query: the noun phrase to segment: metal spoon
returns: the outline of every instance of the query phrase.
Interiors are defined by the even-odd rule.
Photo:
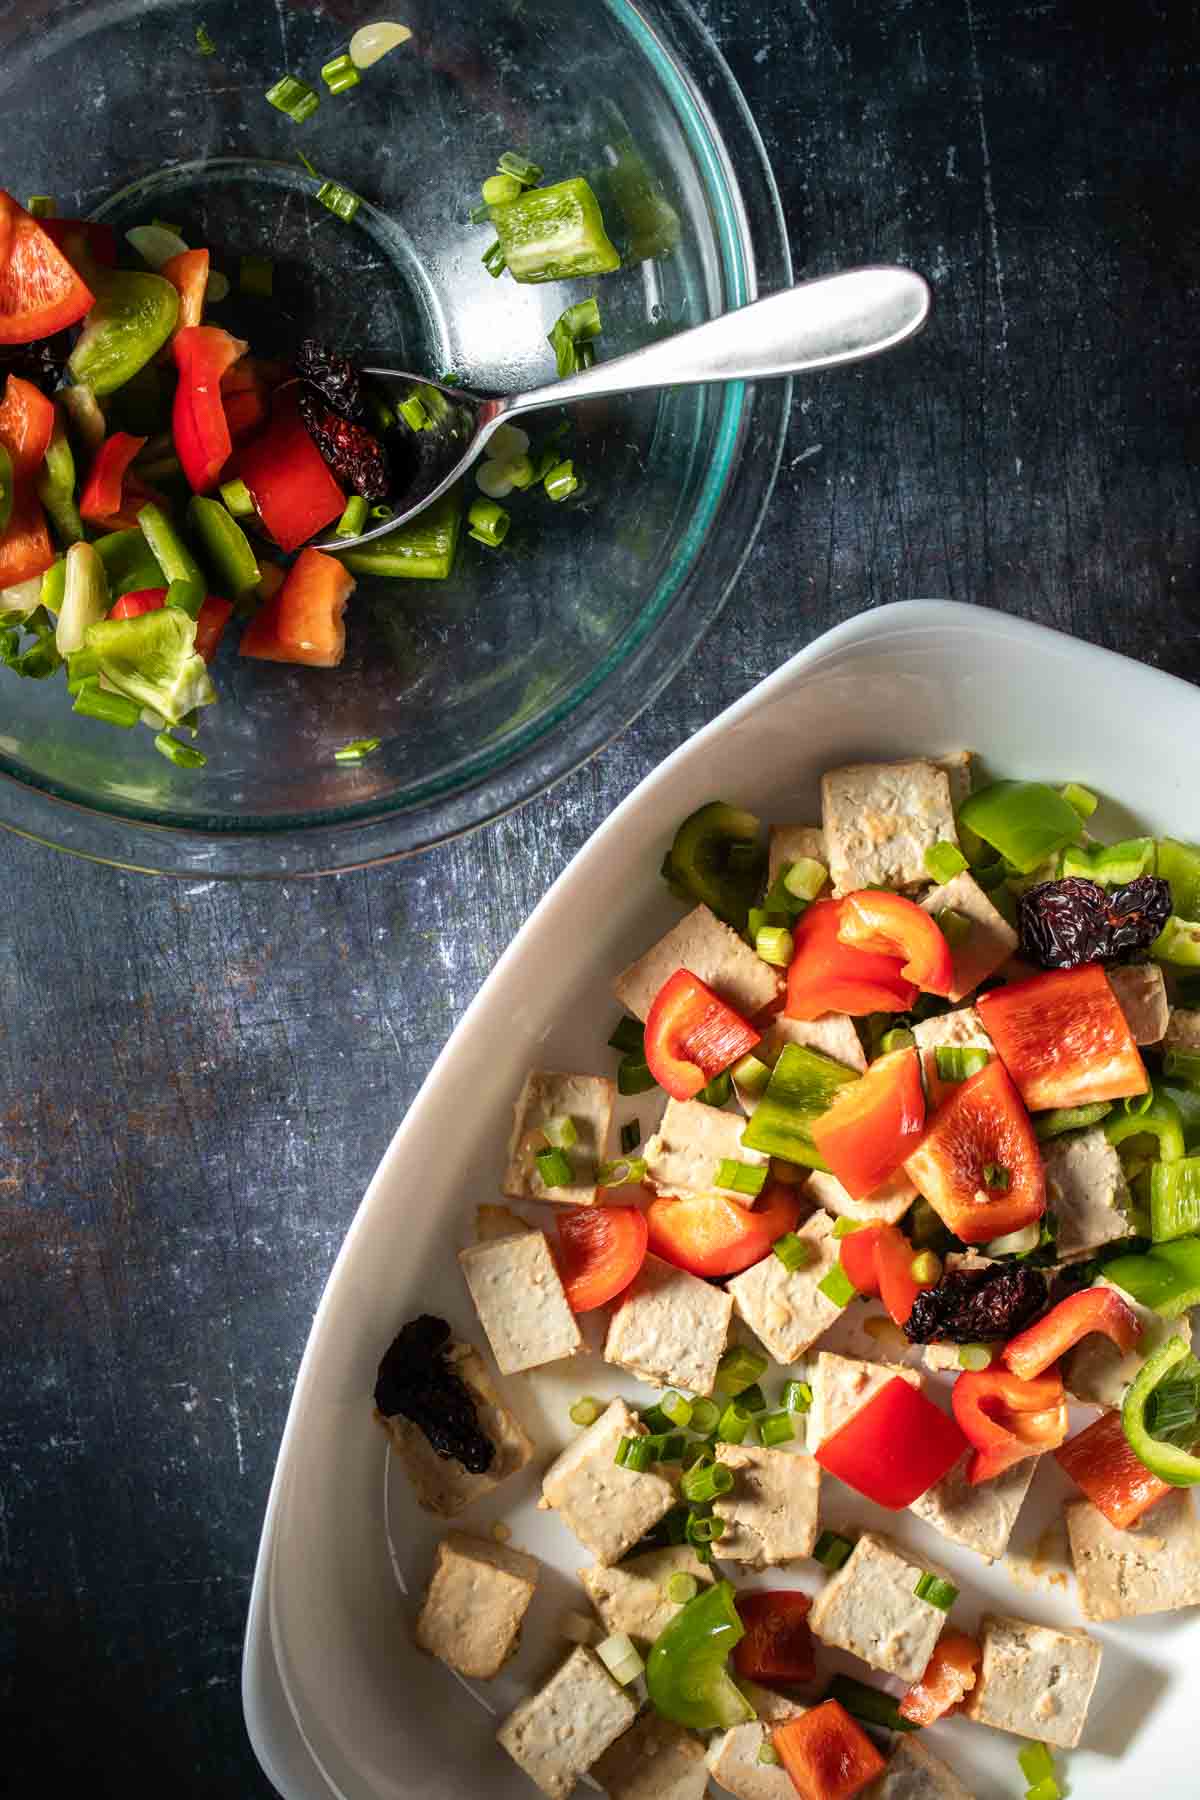
[[[392,503],[392,517],[356,538],[330,537],[319,547],[343,550],[390,533],[433,502],[477,461],[496,429],[534,410],[641,389],[786,376],[862,360],[897,346],[922,330],[932,301],[927,282],[916,273],[897,266],[870,266],[803,283],[545,387],[501,398],[484,398],[407,372],[375,368],[365,370],[397,405],[418,389],[444,396],[446,406],[434,405],[428,427],[413,435],[414,465]]]

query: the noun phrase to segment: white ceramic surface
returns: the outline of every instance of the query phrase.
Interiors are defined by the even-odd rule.
[[[554,1515],[536,1512],[537,1470],[572,1433],[565,1411],[572,1396],[637,1391],[598,1361],[508,1379],[502,1386],[540,1445],[537,1464],[460,1522],[486,1533],[499,1517],[548,1566],[515,1663],[473,1698],[447,1671],[411,1648],[408,1631],[439,1531],[394,1476],[384,1499],[385,1445],[369,1408],[377,1361],[401,1322],[421,1310],[443,1313],[464,1337],[481,1338],[453,1253],[470,1238],[475,1204],[496,1199],[512,1099],[530,1065],[611,1072],[612,976],[679,916],[656,873],[678,820],[716,795],[778,820],[816,818],[819,773],[844,761],[974,748],[987,771],[1083,782],[1107,798],[1096,825],[1106,837],[1133,825],[1200,836],[1200,699],[1188,684],[1064,636],[978,608],[914,601],[862,615],[816,641],[675,753],[613,813],[531,916],[462,1020],[395,1136],[352,1225],[321,1302],[297,1382],[268,1506],[247,1633],[243,1695],[251,1741],[286,1800],[478,1800],[531,1800],[536,1791],[491,1743],[494,1724],[563,1652],[555,1624],[568,1605],[587,1611],[573,1572],[589,1559]],[[1072,1794],[1094,1800],[1127,1800],[1131,1783],[1170,1796],[1195,1792],[1194,1713],[1187,1677],[1200,1657],[1200,1625],[1194,1612],[1091,1627],[1106,1649],[1083,1749],[1064,1757]],[[963,1591],[954,1618],[968,1630],[985,1607],[1055,1624],[1082,1623],[1054,1524],[1067,1483],[1045,1458],[1014,1538],[1015,1556],[991,1568],[908,1517],[883,1514],[825,1479],[823,1519],[882,1525],[952,1570]],[[926,1734],[982,1800],[1021,1792],[1016,1739],[961,1720]],[[878,1356],[890,1348],[861,1336],[862,1307],[838,1331]],[[653,1094],[621,1104],[648,1131],[658,1111]],[[816,1590],[820,1570],[808,1563],[782,1581]]]

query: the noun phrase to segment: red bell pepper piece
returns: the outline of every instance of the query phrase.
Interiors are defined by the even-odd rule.
[[[860,950],[842,942],[839,933],[846,902],[827,898],[810,904],[794,929],[794,954],[789,968],[785,1015],[809,1021],[831,1010],[858,1016],[877,1011],[908,1011],[916,1000],[918,989],[902,975],[899,957]]]
[[[639,1272],[647,1251],[648,1227],[644,1214],[635,1207],[592,1206],[559,1212],[556,1220],[559,1238],[556,1262],[571,1311],[581,1313],[602,1306],[624,1291]]]
[[[195,647],[206,663],[211,662],[233,610],[231,603],[217,596],[207,596],[197,617]],[[163,588],[132,591],[119,598],[108,616],[115,620],[136,617],[148,612],[161,609],[165,603],[167,590]]]
[[[955,1381],[951,1396],[954,1416],[974,1451],[966,1473],[971,1486],[996,1477],[1018,1462],[1062,1444],[1068,1428],[1067,1408],[1060,1373],[1055,1369],[1027,1382],[1008,1371],[994,1367],[978,1372],[964,1372]]]
[[[147,442],[145,437],[117,432],[107,437],[96,452],[78,505],[81,517],[93,523],[108,525],[111,530],[120,528],[111,523],[122,513],[126,470]]]
[[[911,1046],[878,1058],[859,1081],[845,1085],[827,1111],[812,1124],[813,1142],[835,1176],[854,1199],[864,1199],[879,1189],[900,1167],[922,1138],[925,1122],[925,1106],[918,1051]]]
[[[251,492],[264,527],[281,549],[288,552],[298,548],[344,512],[345,496],[298,415],[291,383],[279,392],[270,426],[239,452],[239,474]]]
[[[876,1251],[883,1225],[876,1223],[862,1226],[841,1238],[839,1249],[839,1260],[848,1278],[859,1295],[878,1298],[880,1294],[880,1275]]]
[[[947,996],[953,981],[953,965],[950,946],[933,917],[908,898],[881,890],[864,890],[845,897],[839,927],[839,940],[863,951],[902,957],[901,976],[924,991]]]
[[[36,476],[42,464],[54,429],[55,415],[53,402],[32,383],[10,373],[7,378],[3,399],[0,403],[0,443],[10,454],[14,482],[26,481]]]
[[[0,590],[15,585],[44,573],[56,559],[42,507],[31,485],[26,483],[15,484],[11,512],[7,525],[0,537]]]
[[[818,1447],[815,1459],[831,1474],[881,1506],[893,1510],[903,1509],[943,1478],[969,1445],[959,1425],[922,1394],[897,1376]]]
[[[1076,1293],[1063,1300],[1042,1318],[1010,1340],[1002,1354],[1002,1362],[1022,1379],[1031,1380],[1048,1368],[1084,1337],[1094,1332],[1104,1333],[1124,1355],[1136,1346],[1142,1335],[1142,1325],[1128,1305],[1113,1288],[1094,1287]]]
[[[1029,1110],[1071,1107],[1147,1093],[1149,1080],[1128,1023],[1103,969],[1095,964],[1055,971],[991,990],[978,1000],[980,1015]]]
[[[761,1041],[761,1035],[688,969],[681,968],[668,978],[652,1002],[644,1027],[645,1058],[651,1073],[668,1094],[681,1101],[693,1098],[711,1079],[739,1060]]]
[[[902,1326],[907,1322],[918,1294],[935,1283],[918,1281],[911,1272],[915,1254],[912,1244],[898,1227],[878,1223],[859,1228],[841,1239],[839,1261],[858,1294],[881,1298],[893,1321]]]
[[[214,326],[193,325],[177,331],[171,343],[179,375],[173,408],[172,428],[176,451],[192,489],[203,494],[214,488],[233,447],[221,397],[221,377],[247,349],[245,342]]]
[[[246,355],[223,376],[221,385],[226,418],[234,444],[240,444],[267,421],[269,410],[269,386],[261,359]]]
[[[166,595],[166,588],[131,591],[120,597],[113,606],[108,616],[112,621],[138,617],[153,611],[161,610],[165,603]]]
[[[960,1709],[965,1697],[976,1685],[981,1658],[981,1646],[964,1632],[948,1627],[942,1631],[924,1672],[899,1703],[898,1710],[903,1718],[919,1726],[934,1724],[936,1720]]]
[[[210,256],[207,249],[194,249],[178,253],[164,262],[158,272],[175,287],[181,298],[177,323],[173,337],[177,337],[180,331],[201,324],[209,276]]]
[[[243,633],[238,653],[253,658],[318,667],[337,667],[345,653],[344,609],[356,584],[353,576],[337,560],[313,548],[303,550],[275,597],[265,604]]]
[[[863,1729],[836,1700],[827,1700],[774,1730],[772,1740],[784,1767],[802,1800],[851,1800],[884,1772],[887,1763]]]
[[[0,344],[25,344],[44,338],[80,321],[94,303],[94,295],[40,223],[24,210],[6,191],[0,190]]]
[[[1109,1412],[1053,1451],[1057,1462],[1093,1504],[1117,1530],[1128,1530],[1151,1508],[1174,1489],[1141,1463],[1124,1433],[1119,1409]]]
[[[1045,1210],[1045,1173],[1036,1136],[1013,1083],[1000,1060],[995,1060],[955,1087],[936,1112],[921,1142],[905,1162],[905,1171],[952,1232],[967,1244],[982,1243],[1017,1230],[1041,1217]],[[1008,1188],[989,1188],[984,1175],[990,1165],[1007,1170]]]
[[[811,1598],[797,1589],[781,1590],[757,1590],[737,1594],[735,1605],[745,1633],[733,1650],[733,1665],[740,1678],[757,1682],[805,1683],[814,1679],[816,1671],[814,1645],[808,1622]]]
[[[777,1184],[766,1189],[752,1210],[719,1193],[699,1194],[678,1199],[666,1197],[655,1198],[646,1212],[650,1249],[663,1260],[706,1279],[737,1274],[768,1256],[774,1243],[796,1229],[806,1208],[793,1189]]]

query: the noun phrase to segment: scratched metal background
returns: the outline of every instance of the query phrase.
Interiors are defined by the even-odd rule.
[[[917,352],[803,386],[767,528],[721,628],[648,716],[595,762],[516,817],[406,866],[286,888],[160,884],[78,864],[0,837],[0,1430],[0,1789],[46,1791],[74,1776],[106,1796],[157,1774],[175,1797],[267,1795],[241,1730],[237,1664],[253,1554],[290,1386],[321,1286],[368,1176],[436,1051],[516,927],[600,819],[664,754],[816,632],[864,608],[909,595],[952,595],[1032,617],[1198,678],[1197,594],[1198,43],[1195,8],[1155,0],[1116,10],[1086,0],[709,0],[702,10],[750,98],[776,164],[799,273],[878,256],[923,268],[938,288],[936,321]]]

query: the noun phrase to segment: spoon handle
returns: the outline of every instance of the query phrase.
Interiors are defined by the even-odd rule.
[[[784,376],[849,363],[886,351],[919,332],[927,319],[931,302],[930,288],[920,275],[898,266],[868,266],[797,285],[543,388],[516,394],[500,404],[492,419],[497,423],[537,408],[639,389]]]

